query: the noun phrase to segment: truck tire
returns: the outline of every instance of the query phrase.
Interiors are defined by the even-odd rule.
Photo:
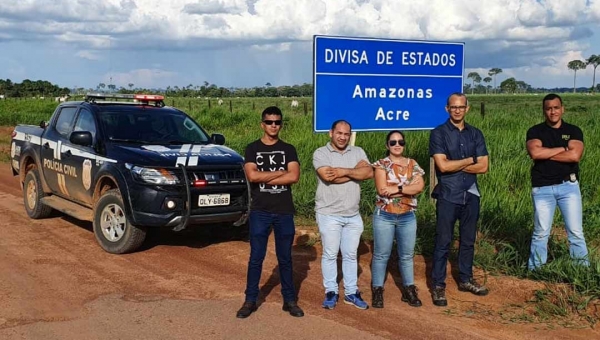
[[[96,238],[101,247],[109,253],[118,254],[130,253],[138,249],[142,244],[146,237],[146,228],[132,225],[125,215],[123,200],[118,189],[112,189],[105,192],[95,205],[94,212],[93,230]]]
[[[37,168],[33,168],[26,175],[23,188],[24,201],[25,209],[29,217],[33,219],[40,219],[48,217],[52,213],[52,208],[42,203],[41,199],[46,196],[41,186],[39,174]]]

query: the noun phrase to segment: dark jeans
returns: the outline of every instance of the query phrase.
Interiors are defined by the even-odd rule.
[[[447,261],[452,240],[455,222],[459,220],[459,252],[458,256],[459,276],[460,282],[468,282],[472,277],[472,269],[474,254],[474,245],[476,238],[476,227],[479,216],[480,206],[480,198],[475,195],[467,193],[466,204],[455,204],[442,199],[437,200],[436,207],[436,218],[437,216],[435,246],[433,257],[432,279],[433,287],[445,287]]]
[[[279,214],[262,211],[251,211],[249,218],[250,228],[250,243],[251,249],[247,276],[246,297],[246,301],[256,302],[259,294],[259,284],[261,276],[263,263],[266,253],[268,241],[272,226],[274,231],[275,239],[276,254],[278,262],[281,285],[281,291],[285,302],[296,301],[296,295],[293,280],[292,258],[291,251],[295,233],[294,219],[292,214]]]

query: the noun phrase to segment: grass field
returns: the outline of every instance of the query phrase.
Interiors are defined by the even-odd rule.
[[[600,263],[597,258],[596,248],[600,245],[600,175],[597,164],[600,160],[600,125],[594,116],[600,113],[600,97],[567,94],[563,96],[566,108],[565,120],[581,127],[585,137],[585,151],[581,164],[581,184],[584,212],[584,229],[592,257],[591,268],[579,268],[571,264],[562,219],[557,212],[553,235],[550,241],[549,264],[536,273],[529,273],[526,268],[533,222],[529,171],[532,164],[525,150],[525,133],[530,126],[543,121],[541,106],[542,95],[519,95],[469,96],[472,108],[467,117],[467,122],[483,130],[490,156],[490,172],[478,178],[482,196],[482,205],[476,259],[477,264],[492,273],[500,273],[549,281],[572,284],[578,294],[597,299],[600,295]],[[314,197],[316,182],[312,161],[312,151],[328,142],[328,135],[312,133],[312,99],[300,98],[300,107],[290,109],[291,98],[236,99],[228,100],[220,107],[213,98],[210,108],[207,100],[176,98],[167,98],[167,105],[173,105],[189,113],[210,133],[219,132],[226,136],[228,146],[242,153],[246,144],[260,137],[260,112],[265,106],[278,104],[284,110],[284,127],[281,138],[295,145],[299,154],[302,172],[300,182],[293,187],[295,204],[298,212],[297,224],[314,224]],[[0,102],[0,125],[14,125],[18,123],[36,124],[49,118],[58,103],[47,101],[25,100],[21,101],[7,100]],[[435,206],[428,196],[428,187],[419,199],[417,252],[427,255],[432,253],[435,218]],[[406,135],[407,145],[405,154],[416,160],[429,173],[428,131],[408,131]],[[357,134],[356,144],[364,149],[371,161],[384,156],[385,132]],[[375,193],[373,182],[368,180],[362,186],[361,212],[367,225],[365,237],[371,238],[371,215],[374,207]],[[485,103],[485,115],[481,115],[481,103]],[[304,114],[304,102],[308,110]]]

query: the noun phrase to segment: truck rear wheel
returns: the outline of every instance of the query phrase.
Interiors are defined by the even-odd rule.
[[[26,175],[23,188],[24,202],[26,211],[29,217],[33,219],[39,219],[47,217],[51,214],[52,208],[42,203],[41,199],[46,196],[41,186],[39,174],[37,168],[33,168]]]
[[[96,238],[101,247],[107,252],[115,254],[122,254],[132,252],[138,249],[142,244],[146,237],[146,228],[135,226],[130,223],[125,214],[123,202],[120,192],[116,189],[112,189],[105,192],[97,202],[94,211],[93,229]]]

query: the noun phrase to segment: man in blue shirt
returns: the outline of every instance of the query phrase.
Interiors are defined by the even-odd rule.
[[[465,122],[465,116],[470,108],[466,96],[461,93],[454,93],[447,98],[446,110],[450,116],[448,120],[434,129],[430,134],[429,151],[435,162],[436,175],[439,182],[434,189],[432,196],[437,199],[436,206],[436,234],[432,273],[432,293],[433,303],[438,306],[446,306],[445,283],[448,257],[455,223],[459,220],[459,232],[460,236],[458,261],[459,269],[459,290],[470,292],[477,295],[485,295],[489,292],[486,287],[478,284],[473,278],[472,270],[474,254],[474,245],[476,238],[476,228],[480,210],[480,194],[477,184],[477,174],[487,173],[488,167],[488,154],[482,132],[478,129]]]

